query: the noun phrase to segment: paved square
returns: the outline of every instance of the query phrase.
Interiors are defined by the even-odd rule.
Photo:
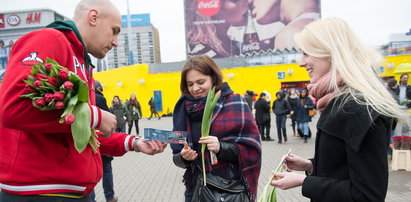
[[[121,157],[117,157],[112,161],[113,169],[115,192],[121,202],[184,202],[184,189],[182,182],[182,175],[184,170],[175,166],[172,161],[171,149],[168,147],[165,152],[154,156],[150,156],[140,153],[130,152]],[[288,118],[287,125],[288,142],[284,144],[277,144],[276,141],[262,143],[263,150],[261,174],[259,179],[258,196],[260,195],[272,172],[283,155],[291,148],[293,153],[303,157],[309,158],[313,156],[314,148],[314,137],[304,144],[302,139],[293,136],[289,118]],[[386,201],[399,202],[411,201],[411,172],[399,171],[390,171],[389,186]],[[168,130],[172,129],[172,117],[165,117],[160,120],[154,119],[148,120],[145,118],[140,120],[139,124],[141,135],[144,128],[155,128]],[[301,187],[284,191],[285,190],[277,190],[277,197],[278,201],[310,201],[301,195]],[[96,187],[96,200],[100,202],[105,202],[101,181]],[[271,135],[272,138],[277,139],[275,123],[272,118]],[[318,116],[310,123],[310,127],[315,135],[315,126]]]

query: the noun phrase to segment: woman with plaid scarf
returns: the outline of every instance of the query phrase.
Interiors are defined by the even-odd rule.
[[[188,135],[188,144],[183,145],[172,144],[173,154],[173,161],[176,166],[187,169],[184,175],[184,182],[186,186],[185,199],[186,202],[192,201],[198,174],[201,173],[201,143],[207,144],[205,153],[214,152],[219,162],[211,164],[210,155],[204,155],[206,164],[206,171],[227,179],[239,179],[246,187],[249,198],[253,201],[256,199],[258,178],[261,166],[261,144],[258,129],[255,121],[246,101],[238,94],[234,94],[227,83],[222,81],[223,77],[221,71],[213,60],[207,56],[193,56],[187,60],[182,70],[180,88],[182,95],[175,106],[173,120],[173,130],[183,131],[187,131]],[[201,137],[201,126],[205,103],[208,91],[216,86],[216,91],[221,90],[221,96],[218,101],[213,112],[210,132],[210,136],[206,137]]]

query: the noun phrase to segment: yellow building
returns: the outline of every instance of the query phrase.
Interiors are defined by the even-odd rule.
[[[108,101],[109,106],[114,95],[118,95],[124,101],[128,100],[131,93],[135,93],[142,107],[143,118],[150,115],[150,109],[148,103],[150,97],[154,97],[154,91],[161,92],[161,98],[162,110],[159,111],[160,115],[173,112],[174,106],[181,94],[180,89],[180,72],[166,73],[149,73],[149,67],[146,63],[141,65],[134,65],[97,73],[93,74],[95,78],[103,84],[104,94]],[[282,65],[276,65],[223,69],[224,81],[228,82],[231,88],[238,94],[244,94],[246,90],[252,90],[258,94],[265,90],[271,94],[272,99],[276,99],[274,95],[282,88],[303,87],[309,82],[309,77],[305,69],[298,66],[298,64],[284,64]],[[398,80],[400,74],[395,74],[394,72],[397,66],[403,63],[411,63],[411,55],[402,55],[400,56],[394,56],[386,57],[386,61],[376,70],[380,77],[394,77]]]

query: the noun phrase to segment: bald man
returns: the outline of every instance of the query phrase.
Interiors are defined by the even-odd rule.
[[[103,58],[112,47],[118,45],[118,37],[121,27],[121,20],[119,12],[109,0],[82,0],[76,8],[73,21],[55,21],[43,29],[26,34],[17,41],[10,55],[9,62],[0,92],[0,202],[7,201],[19,202],[32,201],[89,201],[89,195],[102,176],[102,164],[100,154],[115,156],[120,156],[129,151],[143,152],[147,154],[154,154],[164,151],[166,145],[158,142],[146,142],[121,133],[113,133],[116,126],[116,120],[115,116],[95,106],[94,82],[91,61],[87,52],[98,58]],[[90,128],[99,129],[103,138],[99,138],[101,145],[98,152],[94,153],[88,145],[84,151],[80,153],[75,149],[71,132],[70,125],[58,123],[63,110],[41,111],[32,106],[32,100],[20,98],[25,92],[23,81],[30,72],[32,65],[38,62],[45,62],[47,57],[53,59],[76,74],[88,84],[90,101],[89,106],[91,118]]]

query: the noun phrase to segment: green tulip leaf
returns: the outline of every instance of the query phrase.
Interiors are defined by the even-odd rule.
[[[84,151],[84,150],[87,146],[91,136],[91,130],[89,125],[91,120],[91,112],[90,112],[88,104],[84,102],[81,102],[75,106],[73,112],[74,117],[75,115],[75,121],[71,125],[72,134],[76,150],[80,153]]]
[[[63,118],[68,114],[72,113],[78,101],[78,95],[73,96],[70,100],[69,100],[67,105],[62,115],[60,116]],[[63,121],[64,123],[64,118]]]

